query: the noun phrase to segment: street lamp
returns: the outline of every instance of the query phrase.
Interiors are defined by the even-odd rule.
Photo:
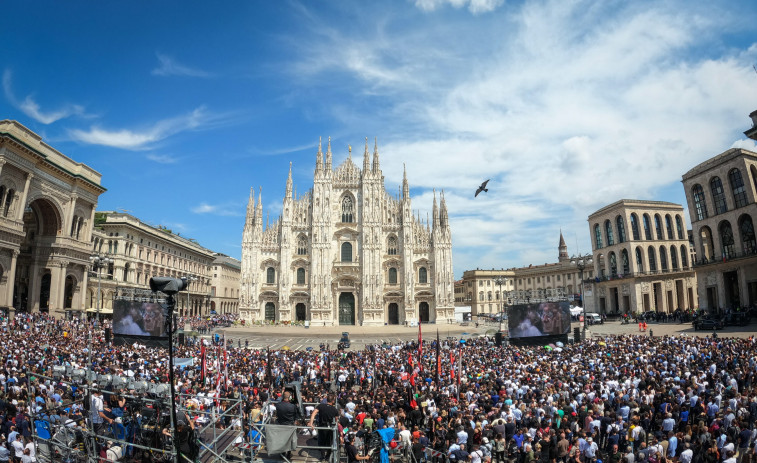
[[[96,308],[97,317],[95,321],[95,327],[99,321],[100,317],[101,285],[101,269],[113,263],[114,261],[113,259],[106,256],[99,255],[95,255],[90,257],[90,261],[93,269],[96,273],[98,278],[97,301]]]
[[[506,306],[505,305],[505,299],[504,294],[502,290],[502,286],[506,284],[507,278],[503,276],[497,276],[494,280],[495,285],[498,285],[500,289],[499,293],[502,304],[501,310],[498,315],[499,319],[499,331],[502,332],[502,324],[504,316]]]
[[[582,255],[574,256],[570,259],[571,264],[575,265],[579,273],[579,277],[581,285],[580,293],[580,297],[582,305],[583,323],[583,337],[585,340],[585,334],[587,325],[586,314],[586,307],[584,297],[584,285],[583,272],[587,265],[593,265],[593,258],[591,254],[586,255]]]
[[[184,315],[185,317],[189,317],[191,315],[190,310],[190,295],[191,283],[200,279],[193,275],[188,275],[183,278],[187,281],[187,306],[186,311]]]

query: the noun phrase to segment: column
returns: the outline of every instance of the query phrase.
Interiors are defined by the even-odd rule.
[[[31,267],[29,275],[29,281],[27,301],[27,305],[21,308],[29,311],[27,312],[39,311],[39,302],[41,279],[42,271],[45,269],[35,262],[34,262]]]
[[[5,306],[12,307],[13,303],[13,298],[15,290],[15,279],[16,273],[17,259],[20,251],[15,249],[11,251],[11,260],[6,287],[8,290],[6,297]]]
[[[69,209],[67,212],[63,231],[65,236],[75,237],[75,229],[73,234],[71,232],[74,226],[73,222],[76,204],[77,198],[78,200],[78,195],[72,193],[69,204]]]
[[[7,161],[3,159],[1,160],[0,161],[0,174],[2,173],[2,169],[4,165],[6,162]]]
[[[80,285],[81,291],[80,289],[81,295],[79,307],[73,306],[72,305],[72,309],[78,309],[85,312],[88,307],[89,293],[88,287],[89,267],[88,265],[84,265],[84,270],[82,280]]]
[[[68,263],[67,261],[54,261],[51,266],[51,272],[50,295],[48,304],[49,306],[49,313],[52,315],[55,310],[61,310],[63,306],[64,293],[64,289],[66,270]]]
[[[23,214],[26,207],[26,202],[27,200],[31,182],[34,176],[35,175],[31,173],[27,173],[27,176],[23,193],[22,198],[17,211],[16,212],[16,220],[21,221],[23,220]]]
[[[92,207],[89,220],[87,229],[85,231],[85,236],[79,238],[83,241],[88,242],[92,241],[91,240],[91,232],[94,228],[94,224],[95,214],[97,205],[95,202]],[[96,248],[94,252],[99,252]]]

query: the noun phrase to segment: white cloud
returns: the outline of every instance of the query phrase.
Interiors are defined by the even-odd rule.
[[[201,202],[201,203],[191,208],[191,212],[198,214],[208,214],[222,216],[243,216],[246,210],[238,204],[234,203],[234,204],[229,203],[225,204],[209,204],[205,202]]]
[[[682,174],[696,164],[727,149],[748,125],[747,115],[754,109],[754,72],[750,64],[757,61],[757,44],[722,47],[721,31],[749,27],[730,12],[705,3],[611,2],[546,0],[525,2],[521,7],[493,12],[497,20],[477,17],[466,26],[423,23],[406,30],[390,24],[346,36],[331,30],[319,43],[306,46],[307,57],[296,68],[313,81],[343,77],[338,82],[382,99],[383,107],[374,109],[389,142],[381,145],[382,168],[389,184],[401,183],[402,163],[406,163],[411,189],[446,188],[458,268],[476,268],[482,260],[501,262],[487,266],[521,265],[525,255],[539,263],[555,261],[559,229],[579,240],[569,243],[570,252],[589,251],[587,215],[620,198],[659,199],[660,191],[679,183]],[[360,119],[360,109],[334,102],[331,113],[347,126]],[[418,0],[416,6],[429,12],[446,4],[459,9],[473,4],[465,1]],[[492,178],[488,195],[473,199],[475,187],[485,178]],[[741,139],[733,145],[754,148],[754,144]],[[501,24],[500,34],[490,34],[494,23]],[[488,245],[486,256],[472,251]]]
[[[145,156],[147,159],[155,162],[161,164],[172,164],[178,162],[178,158],[170,155],[161,155],[152,153]]]
[[[156,55],[161,65],[150,72],[154,75],[163,76],[175,76],[198,77],[204,78],[211,77],[212,74],[203,70],[197,69],[181,64],[171,57],[157,52]]]
[[[469,11],[474,14],[487,13],[493,11],[504,4],[504,0],[415,0],[415,5],[422,10],[427,11],[434,11],[444,6],[449,5],[457,9],[463,8],[467,5]]]
[[[12,105],[20,110],[28,116],[44,124],[50,124],[62,119],[74,116],[86,116],[84,108],[80,105],[70,104],[65,105],[59,109],[46,111],[42,110],[41,106],[36,102],[32,95],[28,95],[22,100],[18,100],[12,90],[12,74],[10,70],[6,69],[3,73],[3,88],[6,98]]]
[[[203,127],[218,119],[218,116],[210,115],[204,107],[199,107],[189,113],[172,118],[162,120],[155,123],[151,126],[141,130],[123,129],[105,129],[95,125],[88,130],[75,129],[70,131],[70,135],[76,140],[84,143],[108,146],[130,150],[138,150],[148,148],[154,144],[166,138],[181,132],[198,129]]]

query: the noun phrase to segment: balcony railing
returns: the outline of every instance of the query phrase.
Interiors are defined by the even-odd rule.
[[[583,283],[595,283],[609,281],[621,280],[630,278],[651,276],[682,273],[693,271],[692,266],[683,268],[659,270],[636,272],[622,274],[598,276],[593,278],[584,279]]]
[[[706,258],[698,259],[694,261],[694,267],[698,267],[717,264],[748,258],[757,257],[757,248],[738,252],[733,252],[717,255],[710,259]]]

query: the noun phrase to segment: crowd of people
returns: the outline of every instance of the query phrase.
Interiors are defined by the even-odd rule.
[[[468,339],[465,343],[441,339],[437,355],[436,339],[427,338],[422,347],[416,342],[370,346],[364,350],[323,351],[257,350],[229,345],[226,349],[200,343],[176,346],[175,358],[196,358],[196,363],[176,369],[176,387],[189,411],[186,417],[190,422],[208,416],[200,412],[227,406],[221,398],[242,401],[245,427],[263,417],[267,400],[290,402],[283,390],[288,383],[299,380],[303,402],[316,404],[294,420],[303,426],[335,425],[349,463],[366,458],[371,434],[387,435],[417,460],[459,463],[504,462],[609,462],[754,463],[757,413],[757,395],[755,339],[688,337],[613,336],[566,345],[560,348],[496,346],[487,338]],[[54,416],[62,425],[82,426],[87,414],[95,424],[106,425],[116,421],[128,403],[118,395],[135,393],[116,390],[95,397],[87,408],[81,379],[53,373],[56,367],[87,368],[89,361],[89,332],[94,332],[91,368],[96,372],[158,383],[168,383],[167,349],[136,344],[116,346],[106,342],[102,324],[94,330],[91,322],[58,320],[37,314],[2,321],[4,335],[0,343],[0,428],[5,446],[0,446],[0,462],[7,460],[35,461],[32,425],[39,416]],[[275,418],[289,423],[293,418],[290,410]],[[233,417],[222,417],[220,426],[234,426]],[[206,368],[203,376],[201,354],[204,350]],[[318,433],[318,439],[327,442],[328,433]],[[354,444],[364,442],[364,450]]]

